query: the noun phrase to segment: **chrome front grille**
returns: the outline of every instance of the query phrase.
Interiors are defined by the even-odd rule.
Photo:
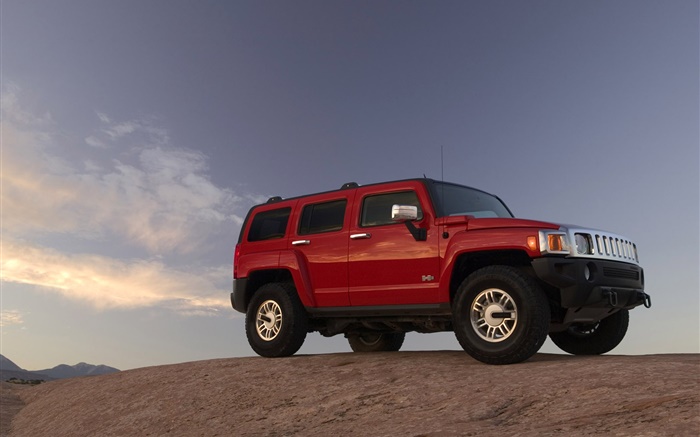
[[[571,256],[577,257],[604,259],[639,264],[639,258],[636,244],[629,239],[620,235],[603,231],[566,226],[561,229],[567,232],[569,239],[572,243]],[[582,251],[575,243],[577,234],[584,237],[584,240],[589,242],[588,247]]]
[[[623,238],[616,236],[601,234],[594,234],[595,248],[595,252],[599,255],[604,255],[619,258],[625,260],[633,260],[638,263],[637,249],[635,244]]]

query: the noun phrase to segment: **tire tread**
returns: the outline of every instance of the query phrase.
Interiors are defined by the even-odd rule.
[[[355,352],[379,352],[383,351],[388,352],[392,352],[399,351],[405,339],[405,333],[401,332],[389,332],[381,334],[382,338],[375,344],[369,345],[364,342],[359,338],[361,334],[348,335],[348,341],[352,350]]]
[[[497,365],[518,363],[526,360],[533,356],[541,347],[546,339],[549,328],[550,315],[547,297],[533,278],[510,266],[496,265],[485,267],[474,272],[464,280],[458,289],[454,302],[453,321],[456,336],[463,349],[474,358],[484,363]],[[468,309],[471,304],[467,297],[472,288],[481,283],[498,282],[508,284],[524,294],[523,299],[527,300],[528,310],[523,312],[530,314],[529,320],[518,321],[525,325],[525,331],[518,334],[521,340],[501,351],[489,351],[479,346],[479,341],[472,341],[464,331],[472,329],[468,314],[465,321],[464,312],[464,305]]]
[[[299,350],[304,342],[308,331],[308,316],[298,296],[294,284],[285,282],[263,284],[254,294],[247,309],[245,325],[247,339],[252,349],[259,355],[265,357],[280,357],[291,356]],[[283,319],[282,332],[274,340],[267,342],[259,338],[255,326],[256,313],[260,304],[267,299],[275,300],[283,310]]]
[[[548,337],[562,350],[573,355],[599,355],[609,352],[619,345],[622,340],[625,336],[629,325],[629,311],[625,309],[621,309],[615,313],[601,320],[597,329],[589,335],[584,337],[576,336],[568,331],[550,333]]]

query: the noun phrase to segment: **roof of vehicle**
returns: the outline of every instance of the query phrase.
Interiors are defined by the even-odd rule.
[[[341,191],[348,189],[352,189],[360,187],[369,187],[387,184],[415,181],[426,184],[441,183],[464,187],[467,188],[485,193],[495,197],[499,197],[483,190],[469,186],[446,181],[439,181],[425,177],[423,178],[411,178],[398,180],[378,182],[364,185],[360,185],[355,182],[349,182],[342,185],[340,189],[332,190],[296,196],[287,198],[283,198],[280,196],[274,196],[269,198],[266,203],[257,205],[253,207],[278,202],[284,200],[292,200]]]

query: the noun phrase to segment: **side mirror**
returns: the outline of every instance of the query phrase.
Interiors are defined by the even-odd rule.
[[[392,206],[391,217],[393,221],[409,221],[416,220],[418,216],[418,210],[417,206],[401,205],[396,204]]]
[[[398,222],[403,222],[416,241],[427,241],[427,229],[417,228],[412,221],[417,219],[418,215],[418,206],[402,205],[392,205],[392,220]]]

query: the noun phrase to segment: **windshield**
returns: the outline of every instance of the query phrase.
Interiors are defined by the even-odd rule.
[[[482,191],[458,185],[436,181],[432,185],[432,194],[435,201],[438,216],[448,216],[469,215],[479,218],[491,218],[495,217],[508,218],[514,217],[502,201],[496,197]]]

